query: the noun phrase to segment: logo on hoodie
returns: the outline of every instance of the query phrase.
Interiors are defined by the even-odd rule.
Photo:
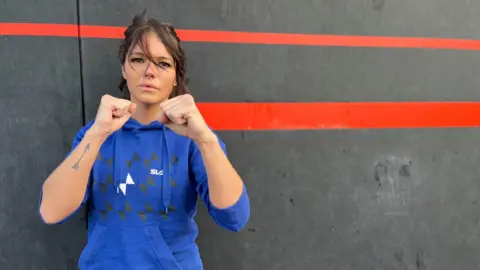
[[[117,193],[119,193],[119,188],[122,192],[126,197],[127,188],[127,185],[134,185],[135,183],[130,174],[128,174],[126,178],[126,179],[125,183],[120,183],[119,187],[117,189]]]
[[[157,175],[162,176],[163,174],[163,170],[151,169],[150,172],[151,175]]]

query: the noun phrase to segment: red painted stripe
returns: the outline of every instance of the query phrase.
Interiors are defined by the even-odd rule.
[[[458,127],[480,127],[480,103],[474,102],[358,102],[354,103],[202,103],[198,105],[211,127],[217,130],[264,130],[305,129],[341,129],[364,128],[417,128]],[[183,40],[191,42],[220,42],[243,43],[333,46],[392,47],[415,48],[432,48],[443,49],[476,50],[480,49],[480,41],[472,40],[430,38],[348,36],[257,33],[192,30],[179,30],[179,34]],[[93,38],[122,38],[124,27],[96,26],[81,25],[79,29],[76,25],[48,24],[8,23],[0,23],[0,35],[12,35],[55,36],[75,37],[80,33],[80,37]]]
[[[0,35],[19,36],[55,36],[74,37],[78,36],[78,26],[73,24],[51,24],[29,23],[0,23]]]
[[[395,128],[443,128],[480,127],[480,102],[379,102],[327,103],[319,103],[202,103],[198,104],[200,110],[211,127],[217,130],[286,130],[319,129]]]
[[[464,50],[480,50],[480,40],[441,38],[407,37],[369,36],[337,35],[305,34],[275,33],[247,32],[221,31],[199,30],[191,30],[179,29],[178,33],[181,39],[186,42],[240,43],[257,44],[295,45],[314,46],[336,46],[361,47],[415,48],[445,49]],[[17,23],[0,23],[0,35],[45,36],[63,36],[70,37],[77,36],[80,31],[80,36],[86,38],[106,38],[117,39],[123,37],[124,27],[81,25],[79,30],[77,25],[59,24]]]

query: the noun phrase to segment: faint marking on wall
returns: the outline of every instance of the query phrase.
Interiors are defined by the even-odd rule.
[[[385,3],[385,0],[372,0],[373,6],[374,9],[376,10],[380,10],[384,7]]]
[[[412,194],[415,184],[412,178],[412,174],[411,169],[412,163],[409,158],[402,157],[390,156],[384,160],[377,162],[374,168],[373,176],[377,184],[376,198],[380,205],[385,206],[385,215],[391,215],[402,216],[408,214],[408,211],[402,209],[412,201]]]

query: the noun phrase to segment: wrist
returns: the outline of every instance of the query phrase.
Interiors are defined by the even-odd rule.
[[[211,141],[205,141],[195,142],[200,152],[203,156],[206,153],[208,153],[216,150],[221,148],[219,143],[218,140],[213,140]]]
[[[210,130],[209,130],[205,132],[200,136],[196,139],[193,141],[198,145],[209,145],[218,143],[218,139],[216,135]]]
[[[91,128],[87,130],[84,137],[86,137],[95,142],[97,142],[101,144],[107,139],[108,136],[109,135],[98,131],[95,127],[91,127]]]

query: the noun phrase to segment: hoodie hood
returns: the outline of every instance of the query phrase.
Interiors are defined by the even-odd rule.
[[[163,194],[163,206],[166,214],[167,214],[171,201],[171,189],[169,180],[170,176],[170,165],[169,167],[170,155],[169,146],[167,138],[167,131],[168,127],[158,121],[154,121],[146,125],[142,124],[131,117],[124,125],[124,126],[117,131],[114,136],[114,156],[115,158],[113,166],[114,166],[113,177],[114,181],[113,185],[117,193],[120,193],[121,186],[122,182],[127,183],[129,180],[127,176],[128,165],[124,158],[125,153],[124,142],[126,136],[135,136],[140,137],[142,133],[157,130],[162,130],[161,135],[158,139],[161,142],[162,148],[161,152],[162,154],[160,158],[163,169],[162,188]],[[137,156],[134,156],[133,160],[141,158]]]

